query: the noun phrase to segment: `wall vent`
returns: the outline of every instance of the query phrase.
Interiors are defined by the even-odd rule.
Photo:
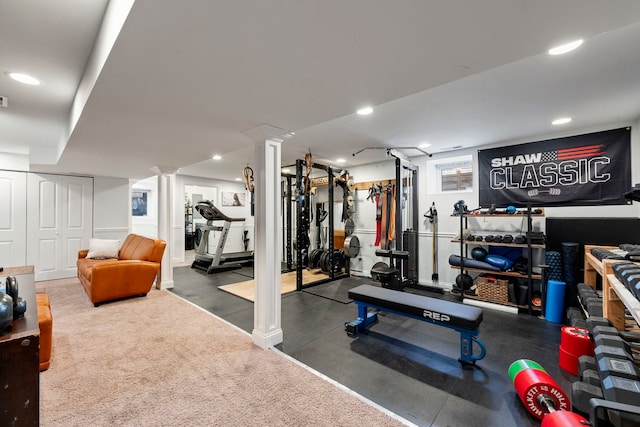
[[[0,96],[0,107],[8,107],[8,98],[5,96]]]

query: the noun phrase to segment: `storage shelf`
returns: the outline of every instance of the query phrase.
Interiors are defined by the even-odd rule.
[[[473,241],[465,241],[462,243],[469,245],[481,245],[496,246],[509,247],[528,248],[527,244],[507,243],[501,243]],[[541,244],[531,244],[531,248],[545,249],[547,245]],[[450,241],[453,243],[460,243],[460,240],[456,239]]]
[[[516,272],[501,271],[485,270],[486,269],[470,268],[465,266],[464,269],[466,271],[485,273],[491,274],[499,276],[504,276],[520,278],[525,279],[529,277],[525,274],[521,274]],[[531,274],[531,278],[535,280],[541,280],[541,275],[537,274]],[[459,266],[450,266],[450,268],[459,270],[462,268]]]

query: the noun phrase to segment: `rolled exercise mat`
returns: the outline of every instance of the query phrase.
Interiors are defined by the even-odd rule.
[[[578,243],[570,242],[561,242],[562,249],[563,281],[567,284],[565,303],[565,308],[572,306],[578,306],[577,299],[577,291],[576,287],[578,280],[580,256]]]
[[[547,292],[545,304],[545,316],[546,320],[556,323],[563,323],[563,319],[565,295],[566,284],[564,282],[553,280],[549,280],[547,286]]]
[[[513,382],[518,373],[524,370],[529,369],[535,369],[540,370],[544,372],[547,372],[540,364],[532,360],[528,359],[520,359],[515,361],[509,366],[508,373],[511,381]]]
[[[545,254],[545,264],[549,266],[548,279],[552,280],[563,281],[562,272],[562,258],[560,252],[554,251],[547,251]]]

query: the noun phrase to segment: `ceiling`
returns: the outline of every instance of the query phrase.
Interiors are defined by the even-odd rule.
[[[8,108],[0,108],[0,152],[27,157],[32,171],[141,179],[152,175],[157,168],[196,176],[229,179],[241,176],[243,166],[253,163],[251,131],[264,124],[296,135],[282,142],[282,164],[290,164],[310,150],[316,161],[333,165],[338,157],[347,159],[343,167],[385,160],[384,150],[368,150],[352,156],[364,147],[414,147],[425,141],[431,144],[427,151],[438,153],[508,141],[535,140],[559,133],[570,134],[611,124],[634,123],[640,116],[640,3],[636,0],[453,0],[351,1],[252,0],[111,0],[1,0],[0,5],[0,96],[8,97]],[[562,56],[546,55],[547,48],[579,38],[586,40],[579,49]],[[9,79],[7,71],[25,71],[41,79],[41,86],[26,86]],[[570,115],[574,121],[560,128],[551,126],[552,119]],[[373,114],[359,117],[354,110],[366,105],[374,106]],[[404,153],[417,156],[421,152],[411,148]],[[215,153],[223,156],[221,161],[210,160]]]

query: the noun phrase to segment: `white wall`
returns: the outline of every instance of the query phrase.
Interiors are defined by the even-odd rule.
[[[93,222],[94,226],[93,235],[94,238],[112,239],[119,239],[123,241],[129,233],[131,212],[129,181],[128,179],[104,177],[94,177],[94,217]]]
[[[176,203],[174,216],[175,222],[173,227],[175,235],[176,247],[174,251],[174,262],[184,262],[185,258],[184,239],[184,227],[185,187],[195,186],[201,188],[203,196],[215,194],[214,205],[226,215],[233,218],[245,218],[244,222],[232,222],[225,246],[225,253],[244,251],[242,239],[244,230],[248,231],[247,236],[249,240],[248,250],[253,250],[254,238],[254,219],[251,215],[251,194],[245,190],[243,182],[217,180],[181,175],[176,175],[175,196]],[[222,206],[223,193],[245,193],[245,206]],[[214,248],[220,233],[210,232],[210,253]],[[215,189],[215,192],[208,193],[206,188]],[[203,220],[194,219],[203,223]]]
[[[147,211],[147,216],[131,216],[131,192],[128,197],[129,207],[128,211],[131,218],[131,232],[140,235],[154,239],[158,237],[158,176],[152,176],[152,177],[132,183],[131,190],[148,190]]]

